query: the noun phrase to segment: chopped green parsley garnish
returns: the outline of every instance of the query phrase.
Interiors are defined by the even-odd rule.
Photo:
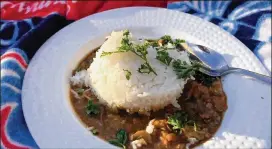
[[[169,66],[173,58],[170,57],[167,51],[158,51],[157,54],[156,59],[160,61],[166,65],[168,65]]]
[[[164,45],[168,43],[169,43],[173,44],[173,40],[172,40],[171,36],[167,35],[163,36],[161,38],[159,38],[163,40],[162,45]]]
[[[125,36],[127,36],[131,33],[127,30],[125,30],[123,34]]]
[[[124,70],[126,74],[125,75],[127,80],[130,80],[130,78],[132,74],[129,70],[122,69]]]
[[[157,52],[157,54],[156,59],[168,66],[173,62],[173,67],[179,79],[182,78],[184,79],[189,78],[189,77],[194,75],[196,71],[198,71],[200,66],[202,66],[199,63],[193,62],[192,65],[187,64],[185,61],[177,60],[173,60],[173,58],[168,55],[170,54],[166,51],[170,49],[165,46],[165,45],[169,43],[173,44],[176,48],[182,45],[179,44],[186,42],[184,41],[186,40],[177,39],[173,40],[170,35],[166,35],[157,40],[147,39],[145,41],[155,48],[156,48]],[[149,73],[146,66],[144,65],[140,65],[142,66],[138,69],[141,69],[141,72]],[[162,42],[162,46],[159,46],[158,43],[159,41]]]
[[[99,105],[95,104],[94,104],[92,100],[89,100],[87,106],[85,107],[86,109],[85,110],[88,115],[95,115],[99,114],[100,110]]]
[[[185,40],[180,39],[176,39],[174,40],[170,37],[172,36],[166,35],[164,37],[163,35],[160,39],[154,40],[156,39],[145,39],[145,43],[146,42],[150,44],[150,46],[155,47],[161,47],[158,49],[168,50],[167,49],[165,46],[166,45],[169,43],[175,45],[173,46],[177,48],[181,45],[180,44],[185,42]],[[159,44],[160,41],[161,45],[161,46]]]
[[[126,149],[126,146],[125,146],[127,142],[128,138],[127,132],[123,129],[120,129],[116,134],[116,139],[110,140],[109,139],[109,143],[110,143],[116,146],[121,147],[124,149]]]
[[[204,85],[209,87],[210,86],[211,86],[213,82],[219,79],[220,78],[216,77],[210,76],[200,72],[201,71],[197,71],[194,75],[194,76],[196,79],[196,81]]]
[[[193,120],[189,120],[188,118],[188,114],[187,113],[182,111],[179,111],[177,112],[172,115],[168,117],[168,124],[172,126],[172,129],[176,131],[177,132],[182,133],[182,129],[187,125],[189,125],[193,124],[195,132],[196,130],[196,125],[194,121]]]
[[[177,39],[174,41],[175,48],[176,47],[180,46],[181,43],[185,43],[185,40]]]
[[[101,55],[101,57],[109,55],[116,53],[120,53],[125,52],[127,51],[119,51],[109,52],[105,52],[103,51]]]
[[[168,66],[172,63],[173,65],[174,70],[176,73],[179,79],[182,78],[186,79],[187,78],[194,75],[201,65],[198,64],[200,63],[192,63],[192,65],[187,64],[185,61],[177,60],[173,60],[169,55],[167,51],[168,49],[165,45],[169,43],[173,44],[176,48],[177,46],[186,41],[179,39],[174,40],[168,35],[162,36],[160,39],[156,40],[147,39],[144,44],[134,44],[130,41],[129,36],[130,32],[127,30],[123,32],[123,36],[120,47],[118,47],[117,51],[111,52],[102,52],[101,57],[104,56],[110,55],[116,53],[129,52],[129,51],[135,54],[141,58],[144,62],[138,69],[139,74],[140,73],[146,73],[148,74],[152,72],[153,74],[157,75],[157,74],[151,66],[147,59],[147,55],[148,53],[147,48],[150,46],[157,48],[157,54],[156,59]],[[126,72],[126,76],[127,80],[129,80],[131,75],[131,72],[127,70],[123,70]],[[158,43],[159,41],[163,43],[161,48]]]
[[[141,68],[144,64],[147,67],[148,71],[138,71],[141,73],[145,73],[145,72],[149,73],[151,72],[157,75],[156,73],[150,65],[147,59],[147,53],[148,55],[147,48],[151,45],[147,43],[146,44],[140,45],[132,44],[129,39],[129,34],[130,34],[128,30],[125,30],[123,34],[124,37],[122,38],[121,45],[117,50],[118,51],[110,52],[102,52],[101,57],[104,56],[109,55],[115,53],[119,53],[131,51],[132,52],[141,58],[144,62],[139,69],[143,69]]]
[[[141,73],[145,73],[149,74],[151,71],[149,68],[148,64],[146,63],[142,64],[141,65],[138,69],[138,72]]]
[[[189,65],[186,61],[182,61],[178,59],[179,60],[174,60],[173,63],[173,67],[175,72],[179,79],[181,78],[186,79],[186,78],[190,78],[190,76],[193,76],[196,72],[197,71],[198,71],[201,65],[200,63],[196,62],[192,62],[192,65]]]
[[[168,48],[163,46],[161,47],[155,47],[155,48],[158,52],[161,51],[166,51],[170,49]]]

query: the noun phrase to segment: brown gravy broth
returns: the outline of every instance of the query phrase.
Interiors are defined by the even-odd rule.
[[[72,107],[79,118],[87,127],[95,128],[97,131],[97,136],[107,141],[116,138],[116,132],[121,129],[124,129],[128,135],[128,140],[125,145],[127,149],[132,149],[131,142],[136,138],[142,137],[146,141],[146,145],[142,145],[141,149],[185,149],[189,142],[187,138],[197,138],[197,142],[188,147],[192,148],[203,143],[212,137],[220,126],[223,119],[224,113],[227,109],[227,99],[222,87],[221,79],[217,79],[209,86],[205,85],[199,81],[195,80],[190,80],[185,86],[183,94],[178,100],[182,110],[188,114],[188,119],[194,120],[194,125],[185,125],[180,132],[176,132],[168,123],[168,116],[173,114],[180,109],[177,109],[170,105],[161,110],[155,112],[151,112],[150,116],[135,114],[129,114],[123,110],[119,110],[117,113],[112,111],[103,105],[99,105],[100,109],[100,113],[96,115],[87,115],[86,110],[86,106],[88,103],[88,98],[91,97],[94,103],[99,104],[98,100],[88,88],[81,86],[85,91],[80,96],[81,99],[76,98],[74,94],[71,91],[70,95]],[[73,72],[73,76],[77,70],[78,71],[89,67],[95,55],[97,48],[83,59],[78,66]],[[145,130],[149,122],[153,120],[154,129],[152,134],[146,134]],[[71,85],[71,90],[76,90],[80,87]]]

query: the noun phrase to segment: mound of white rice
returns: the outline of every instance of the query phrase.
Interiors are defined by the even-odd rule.
[[[109,52],[117,51],[117,48],[121,46],[121,41],[123,37],[123,31],[118,32],[112,32],[111,34],[105,42],[97,52],[96,56],[88,69],[78,72],[71,78],[71,82],[75,84],[83,83],[91,88],[99,98],[100,102],[114,109],[118,108],[125,109],[129,112],[134,113],[132,112],[146,113],[152,110],[158,110],[170,104],[176,107],[179,107],[177,100],[180,96],[187,81],[183,79],[178,79],[171,66],[167,66],[156,59],[157,50],[149,46],[147,58],[151,66],[158,75],[152,73],[148,74],[139,73],[138,69],[144,61],[132,52],[117,53],[101,57],[102,51]],[[190,64],[189,58],[187,52],[182,52],[175,50],[168,50],[169,56],[175,59],[179,59]],[[128,70],[131,72],[131,76],[129,80],[126,79],[126,74],[124,70]],[[131,40],[135,43],[141,43],[141,41],[132,38],[131,34]]]

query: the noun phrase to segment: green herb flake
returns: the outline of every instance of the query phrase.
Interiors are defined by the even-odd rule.
[[[123,36],[129,36],[130,33],[129,30],[125,30],[123,33]]]
[[[127,52],[131,50],[132,48],[132,46],[128,44],[123,44],[118,48],[118,52],[115,53],[118,53],[123,52]]]
[[[134,48],[136,53],[134,54],[136,54],[143,59],[146,59],[146,55],[148,54],[147,49],[149,45],[147,44],[143,44],[145,45],[135,45],[135,47]]]
[[[157,54],[156,59],[160,61],[166,65],[168,65],[169,66],[172,60],[172,59],[169,55],[167,51],[158,51]]]
[[[114,52],[108,52],[102,51],[102,54],[99,56],[101,57],[109,55],[110,55]]]
[[[152,42],[150,45],[153,47],[158,47],[159,46],[158,42]]]
[[[116,134],[116,138],[123,144],[126,144],[127,143],[127,139],[128,139],[127,133],[124,129],[120,129]]]
[[[100,110],[99,105],[95,104],[94,104],[92,100],[89,100],[87,106],[86,105],[85,110],[88,116],[89,115],[95,115],[99,114]]]
[[[171,36],[167,35],[163,36],[159,39],[161,39],[163,40],[163,44],[162,42],[163,45],[170,43],[173,44],[173,40],[172,40]]]
[[[193,120],[189,120],[188,118],[188,114],[187,113],[182,111],[179,111],[177,112],[172,115],[168,117],[168,124],[172,126],[172,129],[180,133],[182,133],[182,129],[187,125],[190,125],[190,123],[193,123],[195,126],[195,122]]]
[[[177,39],[174,41],[175,48],[176,47],[180,46],[181,43],[185,43],[185,40]]]
[[[219,79],[218,77],[213,77],[205,74],[199,71],[197,71],[194,75],[194,76],[196,79],[196,81],[206,86],[210,87],[213,83],[215,81]]]
[[[155,48],[158,52],[161,51],[166,51],[170,49],[166,47],[157,47]]]
[[[153,47],[159,47],[158,40],[149,39],[145,39],[145,43],[146,43]]]
[[[123,69],[124,72],[125,70],[125,75],[127,80],[130,80],[130,78],[132,74],[129,70],[127,70]]]
[[[126,149],[126,146],[125,146],[127,142],[128,138],[127,132],[123,129],[120,129],[116,134],[116,139],[110,140],[109,139],[109,143],[110,143],[116,146],[121,147],[124,149]]]
[[[173,63],[173,67],[175,72],[179,79],[181,78],[185,79],[189,78],[194,75],[195,75],[196,71],[198,71],[201,65],[200,63],[196,62],[192,62],[192,65],[189,65],[187,62],[183,61],[182,61],[178,59],[179,60],[174,60]]]
[[[116,53],[121,53],[126,52],[128,51],[118,50],[120,51],[108,52],[103,51],[100,57],[101,57],[109,55]]]
[[[180,46],[181,43],[185,43],[185,40],[181,39],[176,39],[174,40],[170,37],[172,36],[166,35],[164,36],[163,36],[159,39],[155,40],[157,39],[145,39],[145,42],[148,43],[149,43],[149,45],[155,48],[155,47],[159,47],[159,43],[157,43],[161,40],[162,40],[162,44],[163,46],[161,47],[165,47],[164,45],[168,44],[169,43],[173,44],[176,48]]]
[[[185,123],[187,120],[187,115],[183,112],[179,112],[175,113],[169,117],[168,118],[168,124],[171,125],[173,130],[178,130],[179,132],[181,128],[182,129],[184,127]]]
[[[146,63],[142,64],[141,64],[140,68],[138,68],[138,72],[141,73],[145,73],[149,74],[151,71]]]

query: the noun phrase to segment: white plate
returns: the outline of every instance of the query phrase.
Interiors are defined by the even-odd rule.
[[[95,137],[83,126],[72,110],[69,99],[69,78],[72,70],[85,55],[103,42],[105,36],[113,30],[130,28],[132,32],[138,36],[158,37],[167,34],[194,42],[201,43],[214,49],[223,54],[230,65],[234,67],[239,67],[265,74],[267,73],[262,65],[249,49],[234,37],[216,26],[199,18],[180,12],[157,8],[139,7],[125,8],[107,11],[86,17],[64,28],[49,39],[39,50],[30,62],[24,79],[22,95],[23,109],[26,121],[30,131],[40,148],[114,148],[114,147]],[[222,125],[214,137],[198,148],[267,148],[271,146],[271,97],[270,86],[236,75],[229,75],[223,79],[223,86],[228,98],[228,108]]]

